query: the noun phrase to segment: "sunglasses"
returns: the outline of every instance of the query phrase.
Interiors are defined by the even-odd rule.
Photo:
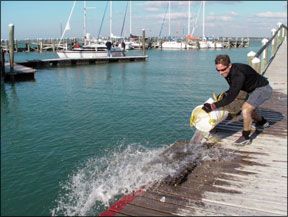
[[[222,72],[226,70],[229,66],[228,66],[223,69],[217,69],[217,68],[215,69],[219,72]]]

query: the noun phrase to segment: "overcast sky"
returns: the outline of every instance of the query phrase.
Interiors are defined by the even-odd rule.
[[[271,37],[271,28],[276,28],[279,22],[283,23],[287,26],[287,1],[206,1],[205,12],[205,36],[244,37]],[[1,39],[8,39],[8,25],[11,23],[15,25],[15,39],[38,38],[61,38],[61,33],[64,29],[73,5],[73,1],[1,1]],[[162,24],[163,25],[161,36],[168,36],[169,16],[168,11],[164,20],[169,1],[132,1],[131,6],[131,30],[132,34],[141,35],[144,28],[148,37],[159,36]],[[109,3],[104,17],[105,8],[108,1],[87,1],[87,31],[93,36],[97,36],[100,31],[100,36],[108,36],[110,31],[109,24],[110,10]],[[180,37],[188,33],[188,1],[171,1],[170,21],[171,35]],[[129,1],[113,1],[112,6],[112,33],[119,36],[123,25],[123,35],[128,36],[130,32],[130,18]],[[83,1],[77,1],[71,17],[70,24],[71,30],[66,32],[65,37],[82,37],[84,33],[83,28]],[[194,35],[198,36],[202,36],[202,17],[201,1],[191,1],[191,5],[190,34],[194,26]],[[124,22],[126,8],[127,6],[127,14]],[[101,32],[100,29],[102,19],[103,21]]]

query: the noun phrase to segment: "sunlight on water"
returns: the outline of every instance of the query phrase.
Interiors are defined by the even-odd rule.
[[[120,196],[142,188],[147,188],[156,182],[161,180],[169,175],[173,176],[180,167],[200,157],[201,160],[206,160],[231,159],[231,156],[227,155],[222,151],[216,148],[208,148],[200,144],[187,144],[177,147],[168,149],[166,147],[150,150],[142,146],[136,144],[132,144],[123,150],[119,148],[111,153],[109,158],[106,157],[89,159],[82,168],[78,168],[74,174],[70,177],[68,181],[61,186],[62,190],[57,201],[57,207],[51,210],[53,216],[61,215],[70,216],[82,216],[95,214],[95,209],[99,211],[102,208],[96,206],[108,207]]]

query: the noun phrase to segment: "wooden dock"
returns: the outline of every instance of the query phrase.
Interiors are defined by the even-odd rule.
[[[196,155],[191,161],[187,161],[185,166],[172,176],[155,182],[152,186],[123,197],[99,216],[182,216],[186,215],[191,216],[208,215],[217,216],[221,215],[238,216],[252,215],[261,216],[287,216],[287,42],[284,41],[265,74],[273,88],[272,98],[263,104],[260,109],[263,116],[270,122],[271,126],[262,132],[254,131],[252,135],[253,140],[252,144],[242,147],[238,147],[231,145],[241,134],[243,123],[240,116],[230,121],[226,120],[220,123],[209,136],[203,135],[197,130],[192,141],[175,142],[165,153],[172,154],[174,160],[185,157],[187,150]],[[213,156],[203,157],[192,150],[199,148],[198,142],[202,144],[203,152],[208,151]]]
[[[6,82],[11,82],[24,81],[28,81],[35,80],[35,74],[36,70],[30,67],[22,66],[24,65],[14,64],[13,70],[11,71],[10,65],[9,63],[5,63],[5,73],[3,74],[5,83]]]
[[[59,58],[51,59],[37,60],[33,60],[17,63],[28,67],[36,68],[36,69],[40,68],[57,67],[72,66],[79,65],[100,64],[108,63],[123,62],[146,61],[145,60],[149,57],[146,55],[144,56],[129,56],[113,57],[109,57],[89,58],[81,58],[77,59],[73,58]]]
[[[76,66],[94,64],[100,64],[109,63],[122,62],[145,61],[149,56],[124,56],[122,57],[110,57],[88,58],[75,59],[65,58],[46,59],[40,60],[32,60],[23,62],[19,62],[14,64],[14,70],[12,71],[10,67],[9,63],[5,63],[5,68],[4,73],[0,73],[4,78],[4,82],[15,82],[22,81],[35,80],[34,75],[36,71],[35,69],[47,68],[52,67],[59,67]]]

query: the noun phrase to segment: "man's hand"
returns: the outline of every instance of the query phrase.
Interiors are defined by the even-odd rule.
[[[205,103],[202,108],[204,111],[208,113],[217,108],[216,107],[212,102],[212,104],[206,103]]]

